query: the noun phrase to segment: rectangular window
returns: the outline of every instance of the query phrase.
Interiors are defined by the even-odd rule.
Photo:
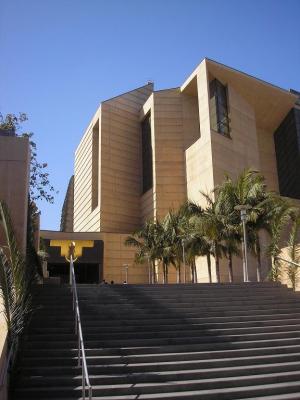
[[[293,108],[288,114],[275,132],[274,135],[274,139],[276,156],[278,177],[280,193],[283,196],[298,199],[300,199],[300,110]]]
[[[210,117],[211,125],[212,129],[224,135],[229,135],[229,126],[228,109],[227,92],[227,88],[221,82],[215,79],[210,82],[209,88],[210,90]]]
[[[99,121],[97,121],[93,128],[92,135],[92,190],[91,207],[92,211],[98,206],[99,192],[99,181],[98,183],[99,175]]]
[[[147,191],[152,188],[153,184],[153,174],[152,167],[153,169],[152,160],[152,152],[151,129],[151,114],[149,113],[142,122],[141,126],[142,134],[142,190],[144,194]]]

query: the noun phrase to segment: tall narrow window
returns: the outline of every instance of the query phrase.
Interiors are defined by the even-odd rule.
[[[152,156],[151,129],[151,114],[149,113],[142,122],[141,126],[142,130],[142,180],[143,178],[142,184],[142,188],[144,194],[147,191],[152,188],[153,185]]]
[[[276,155],[278,177],[280,193],[283,196],[298,199],[300,199],[300,110],[295,108],[290,111],[277,129],[274,134],[275,149]]]
[[[224,135],[229,135],[229,123],[228,112],[227,91],[226,87],[221,82],[215,79],[210,82],[210,113],[211,127],[216,131]]]
[[[99,184],[98,180],[99,176],[99,121],[97,121],[93,128],[92,135],[92,190],[91,207],[92,211],[98,206],[99,190]]]

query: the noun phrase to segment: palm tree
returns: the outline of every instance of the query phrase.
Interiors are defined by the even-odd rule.
[[[181,264],[183,260],[182,238],[183,240],[184,238],[187,226],[187,220],[184,211],[184,207],[176,212],[172,210],[169,211],[162,222],[163,227],[169,239],[168,240],[172,248],[173,259],[174,261],[177,274],[177,283],[181,283]]]
[[[194,222],[197,230],[205,235],[207,242],[211,244],[211,251],[215,259],[216,267],[216,272],[217,282],[220,282],[220,259],[225,253],[225,247],[223,242],[224,236],[224,220],[223,215],[219,213],[219,209],[217,206],[217,202],[213,200],[211,195],[201,192],[201,193],[205,198],[207,202],[207,207],[203,211],[201,215],[195,218]]]
[[[298,209],[291,213],[292,223],[290,234],[288,241],[288,254],[291,260],[292,261],[300,265],[300,210]],[[299,280],[299,267],[293,264],[287,265],[287,274],[288,278],[292,284],[293,290],[296,290],[297,284]]]
[[[270,228],[271,240],[268,251],[271,256],[272,266],[271,265],[270,278],[271,280],[276,282],[280,280],[281,272],[280,264],[277,258],[281,252],[281,248],[282,234],[284,229],[288,224],[290,222],[292,213],[293,213],[294,209],[292,205],[288,199],[279,196],[273,195],[273,202],[269,204],[271,208],[270,211],[271,216],[270,223]]]
[[[228,272],[229,282],[233,282],[234,281],[233,270],[233,256],[240,256],[240,252],[238,246],[240,242],[240,235],[235,231],[231,225],[227,226],[225,224],[224,231],[224,238],[225,252],[226,256],[228,259]]]
[[[205,256],[207,260],[209,282],[212,283],[211,259],[211,255],[213,255],[212,248],[212,244],[208,237],[205,234],[200,223],[201,217],[203,216],[204,210],[201,206],[194,202],[188,201],[185,205],[185,212],[188,219],[189,233],[186,237],[186,243],[187,259],[191,265],[192,273],[192,281],[197,283],[196,258],[199,256]]]
[[[248,244],[257,257],[257,280],[261,281],[261,254],[260,233],[263,229],[270,233],[270,223],[271,217],[270,210],[271,198],[266,188],[264,177],[255,170],[245,169],[234,182],[229,176],[225,176],[225,181],[215,189],[218,201],[217,208],[220,208],[219,212],[227,217],[229,223],[233,229],[231,229],[235,237],[235,243],[241,242],[242,234],[239,211],[236,209],[240,206],[247,206],[250,210],[248,214],[247,224]],[[238,227],[240,231],[238,233]]]
[[[150,264],[150,281],[153,283],[157,283],[156,268],[156,264],[160,257],[160,247],[161,226],[159,222],[151,221],[147,221],[141,229],[135,231],[132,236],[128,236],[125,241],[125,245],[132,246],[137,248],[136,261],[140,263],[144,263],[146,258]]]
[[[0,247],[0,296],[4,307],[3,312],[7,323],[8,339],[8,350],[13,349],[13,359],[17,350],[19,339],[28,323],[29,317],[32,311],[31,295],[32,291],[32,286],[36,281],[37,272],[34,265],[27,264],[24,256],[19,251],[12,224],[8,208],[4,202],[0,201],[0,223],[4,237],[4,246]]]
[[[191,268],[192,283],[197,283],[198,279],[197,280],[196,258],[200,256],[206,256],[207,260],[208,270],[209,282],[212,283],[211,262],[211,244],[207,241],[206,237],[195,230],[190,236],[186,243],[186,259]]]

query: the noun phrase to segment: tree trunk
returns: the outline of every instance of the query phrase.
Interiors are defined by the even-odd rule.
[[[194,283],[198,283],[197,274],[197,272],[196,263],[194,259]]]
[[[257,240],[257,272],[256,270],[257,274],[257,281],[260,282],[261,282],[261,251],[259,237]]]
[[[166,264],[162,263],[163,277],[163,284],[165,284],[165,265]]]
[[[191,283],[194,283],[195,281],[195,267],[194,269],[195,264],[194,260],[192,260],[190,265],[191,273]]]
[[[165,283],[168,284],[168,266],[166,263],[165,268]]]
[[[207,262],[208,268],[209,282],[212,283],[212,278],[211,265],[211,261],[210,254],[207,254]]]
[[[217,254],[215,257],[216,267],[216,271],[217,283],[220,283],[220,268],[219,261],[219,257]]]
[[[232,256],[231,252],[229,253],[228,266],[229,278],[229,282],[232,283],[233,281],[233,269],[232,260]]]
[[[193,259],[191,264],[192,276],[192,283],[197,283],[197,276],[196,263],[195,259]]]
[[[148,275],[149,284],[152,284],[153,283],[152,278],[152,267],[148,258],[148,273],[149,277]]]
[[[156,273],[155,262],[152,262],[152,280],[153,284],[157,283],[157,278]]]
[[[180,261],[177,265],[177,283],[181,283],[181,264]]]

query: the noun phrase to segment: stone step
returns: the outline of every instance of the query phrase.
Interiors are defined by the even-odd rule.
[[[119,385],[116,389],[110,388],[105,389],[100,386],[93,386],[93,399],[104,399],[108,400],[125,399],[139,399],[183,399],[226,400],[238,399],[242,396],[255,396],[265,394],[279,393],[281,392],[286,393],[300,391],[300,382],[298,381],[300,372],[295,372],[295,380],[293,380],[293,374],[287,373],[256,376],[258,375],[232,379],[208,380],[200,382],[186,381],[174,382],[170,385],[166,384],[143,385],[126,388]],[[27,388],[21,389],[22,399],[37,398],[41,399],[45,397],[50,398],[55,398],[59,395],[61,398],[65,395],[69,398],[78,398],[81,392],[81,387],[73,385],[69,387],[59,387],[59,386],[47,388]]]
[[[118,340],[139,339],[164,338],[175,338],[179,336],[185,337],[195,337],[206,335],[248,334],[265,334],[270,333],[272,334],[284,332],[295,332],[297,336],[300,332],[300,320],[298,324],[273,326],[237,328],[208,328],[205,326],[198,326],[192,327],[188,324],[182,325],[180,331],[169,326],[169,329],[152,331],[151,329],[140,332],[136,331],[108,332],[102,332],[101,327],[93,328],[85,328],[84,333],[85,340]],[[74,329],[70,329],[66,332],[62,331],[50,332],[46,329],[41,331],[36,330],[31,331],[30,338],[33,340],[71,340],[74,336]]]
[[[214,330],[201,332],[187,331],[185,336],[180,332],[173,331],[169,332],[161,332],[154,334],[149,331],[149,334],[143,333],[140,335],[130,335],[125,333],[122,337],[113,334],[109,335],[85,334],[85,340],[86,344],[93,343],[100,347],[131,346],[167,345],[169,344],[192,343],[201,343],[226,341],[227,342],[233,341],[262,340],[288,338],[300,338],[300,331],[298,328],[289,330],[284,327],[279,327],[279,331],[267,332],[258,332],[250,333],[244,332],[240,334],[233,331],[225,332],[221,334]],[[46,343],[53,344],[60,343],[60,344],[76,342],[76,338],[75,334],[52,334],[42,335],[33,334],[25,336],[25,342],[37,345],[39,343],[45,344]]]
[[[268,346],[273,346],[283,344],[298,345],[300,342],[300,338],[287,333],[278,337],[271,337],[256,339],[256,340],[252,337],[248,340],[242,336],[238,341],[238,337],[216,338],[209,337],[200,341],[196,338],[162,339],[160,340],[150,339],[142,341],[128,341],[124,342],[120,341],[108,341],[104,342],[94,341],[85,341],[85,348],[90,349],[105,348],[110,349],[108,350],[121,348],[126,350],[129,355],[132,351],[137,353],[141,350],[147,348],[147,351],[152,352],[163,346],[172,349],[180,347],[185,351],[195,348],[199,350],[204,350],[236,348],[263,347]],[[64,341],[66,342],[56,341],[49,342],[41,341],[34,341],[24,341],[24,349],[30,349],[34,347],[37,349],[72,349],[77,347],[77,341]]]
[[[143,394],[164,393],[172,391],[186,391],[210,389],[266,384],[277,383],[278,381],[283,382],[295,381],[300,378],[300,371],[291,371],[289,372],[283,372],[267,374],[253,375],[248,375],[237,377],[225,377],[210,379],[191,379],[178,381],[160,382],[148,382],[138,383],[134,386],[130,383],[117,384],[111,385],[98,385],[91,377],[91,383],[93,386],[93,391],[94,395],[100,394],[104,396],[133,394],[138,395]],[[56,382],[56,385],[53,385],[52,394],[59,390],[67,395],[69,390],[77,384],[76,389],[72,389],[81,392],[81,377],[79,376],[73,382],[60,380]],[[27,393],[31,391],[34,397],[35,390],[25,386],[21,390]],[[44,386],[40,386],[40,395],[43,391],[48,389]]]
[[[285,313],[279,314],[258,314],[230,316],[202,316],[192,317],[184,316],[176,318],[161,319],[157,318],[149,319],[131,319],[107,320],[95,318],[82,318],[83,327],[96,326],[101,326],[105,329],[132,327],[132,329],[141,327],[147,329],[147,326],[163,326],[167,323],[168,326],[172,324],[176,325],[184,323],[192,324],[196,323],[205,324],[241,324],[247,323],[260,325],[266,323],[271,324],[275,321],[284,323],[284,321],[300,321],[300,313],[290,313],[288,309]],[[55,316],[43,318],[42,326],[54,326],[61,327],[63,326],[74,327],[74,315],[69,315],[62,319],[60,319]],[[41,322],[42,318],[33,317],[31,321],[31,326],[41,326]]]
[[[175,379],[174,374],[179,377],[183,374],[190,375],[197,375],[197,377],[232,376],[248,373],[255,373],[255,371],[263,370],[270,373],[276,371],[287,371],[300,370],[300,361],[281,361],[277,363],[270,362],[265,364],[259,363],[248,364],[244,365],[242,360],[238,360],[235,365],[228,366],[224,365],[220,367],[212,363],[207,366],[207,361],[192,360],[194,361],[185,361],[158,363],[141,363],[125,365],[124,364],[96,365],[90,364],[88,368],[90,376],[99,376],[99,380],[104,376],[109,379],[115,374],[119,380],[122,375],[126,381],[131,378],[138,379],[137,375],[141,374],[141,379],[153,379],[157,374],[163,377],[172,375],[171,379]],[[81,374],[81,367],[75,366],[64,366],[22,366],[22,376],[36,375],[45,377],[65,376],[73,377]],[[136,374],[132,377],[130,376]]]
[[[184,321],[177,323],[161,325],[157,324],[153,325],[149,325],[103,326],[99,323],[99,324],[94,323],[89,325],[85,324],[84,332],[85,334],[92,333],[106,334],[125,333],[130,333],[139,334],[150,331],[154,333],[166,331],[185,331],[188,327],[188,330],[198,330],[196,331],[218,329],[225,330],[233,329],[236,331],[248,329],[250,330],[257,329],[266,329],[266,331],[274,328],[277,329],[283,326],[298,327],[300,323],[300,319],[287,319],[285,320],[278,320],[245,322],[211,323],[196,323]],[[28,331],[33,334],[66,333],[74,333],[74,325],[73,320],[69,322],[52,328],[53,324],[49,325],[32,324]]]
[[[155,348],[150,348],[151,352],[147,352],[147,348],[137,349],[136,354],[131,352],[126,349],[86,349],[86,353],[87,357],[97,357],[104,364],[113,364],[119,361],[126,360],[131,363],[136,362],[155,362],[164,361],[197,359],[202,360],[212,360],[216,358],[242,357],[272,355],[280,355],[300,352],[300,344],[298,345],[280,345],[276,347],[269,347],[253,348],[220,350],[202,351],[197,351],[197,349],[185,351],[179,345],[177,349],[165,347],[163,348],[156,348],[157,352],[154,352]],[[62,350],[61,349],[41,350],[31,349],[23,351],[24,361],[28,358],[46,358],[50,360],[53,358],[63,358],[67,360],[72,359],[77,359],[78,349]]]
[[[285,362],[300,361],[300,353],[292,352],[294,353],[282,354],[256,355],[237,357],[226,357],[226,354],[222,353],[219,358],[201,359],[200,353],[192,353],[183,355],[179,354],[167,357],[166,356],[147,357],[143,356],[143,358],[133,360],[132,357],[113,357],[87,356],[87,365],[104,366],[110,365],[114,367],[129,367],[132,365],[146,365],[151,367],[153,364],[162,366],[174,363],[177,365],[186,364],[193,366],[196,364],[201,365],[206,368],[209,366],[224,366],[249,365],[262,363]],[[22,360],[21,367],[31,367],[32,365],[36,365],[48,367],[51,366],[78,366],[78,358],[74,354],[73,357],[27,357]]]
[[[267,314],[290,313],[300,313],[300,304],[297,303],[293,304],[276,304],[252,306],[238,307],[215,307],[210,309],[209,307],[193,309],[185,309],[172,313],[167,309],[145,310],[132,309],[125,312],[118,308],[110,311],[105,308],[99,312],[99,310],[88,309],[88,311],[82,310],[81,313],[83,319],[88,319],[96,316],[99,319],[117,318],[132,319],[149,319],[163,318],[161,319],[179,317],[183,318],[186,316],[209,316],[207,317],[216,316],[249,315]],[[64,311],[59,309],[45,310],[40,309],[35,313],[35,317],[47,320],[47,315],[51,317],[63,318],[67,316],[72,316],[73,313]]]
[[[262,398],[272,400],[295,399],[300,390],[300,296],[280,284],[251,282],[230,284],[148,285],[78,285],[79,300],[89,375],[93,388],[93,400],[170,399],[225,400]],[[74,318],[71,289],[67,286],[36,287],[35,312],[24,340],[15,393],[12,400],[63,400],[80,399],[82,395],[82,368],[78,367],[77,352],[77,337],[74,333]]]

